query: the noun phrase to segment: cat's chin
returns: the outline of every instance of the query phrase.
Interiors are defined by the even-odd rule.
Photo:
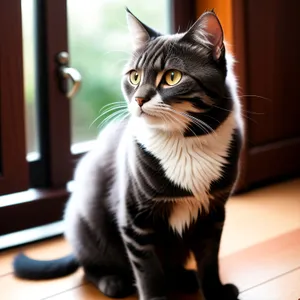
[[[148,114],[143,112],[140,116],[136,117],[138,118],[138,122],[140,122],[147,126],[148,127],[159,129],[163,129],[163,127],[165,127],[164,121],[160,118],[156,116]]]
[[[141,115],[137,117],[134,118],[134,126],[137,128],[141,128],[153,130],[157,130],[163,132],[175,133],[175,132],[179,133],[179,131],[177,132],[176,128],[173,127],[172,124],[169,124],[159,117],[148,115],[144,114],[146,115]]]
[[[146,122],[153,123],[160,123],[160,119],[157,116],[149,114],[149,113],[143,111],[141,112],[139,117],[144,119]]]
[[[173,122],[168,122],[167,118],[162,118],[162,116],[160,115],[155,115],[144,110],[139,110],[135,109],[137,110],[131,110],[131,116],[133,123],[136,128],[152,129],[171,133],[182,133],[184,130],[180,124],[180,123],[177,124]]]

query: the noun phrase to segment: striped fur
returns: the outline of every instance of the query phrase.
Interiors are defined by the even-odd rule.
[[[111,122],[100,134],[96,146],[82,158],[76,170],[74,189],[65,210],[66,237],[71,244],[76,258],[85,271],[86,276],[105,294],[111,297],[125,297],[137,289],[141,300],[167,299],[168,290],[178,288],[185,292],[195,292],[199,287],[199,280],[206,300],[224,299],[229,300],[237,299],[237,291],[232,285],[223,285],[219,279],[218,262],[218,252],[225,215],[224,205],[231,193],[238,175],[239,156],[242,145],[243,128],[236,82],[232,69],[233,59],[225,53],[222,28],[214,12],[205,12],[187,33],[164,36],[147,27],[128,11],[128,21],[133,42],[133,55],[126,65],[122,83],[122,89],[127,102],[130,116],[127,120]],[[178,84],[169,87],[165,80],[165,73],[171,69],[180,71],[182,76]],[[185,270],[184,266],[192,251],[197,261],[198,273]],[[130,73],[133,69],[141,75],[141,81],[136,85],[130,82]],[[143,102],[135,101],[142,98]]]

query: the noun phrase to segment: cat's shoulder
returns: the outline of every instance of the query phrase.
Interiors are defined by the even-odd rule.
[[[127,120],[121,121],[116,120],[109,123],[101,130],[96,139],[88,143],[89,149],[86,153],[80,160],[77,166],[76,174],[85,171],[83,170],[90,171],[96,169],[100,166],[104,165],[107,166],[110,162],[114,160],[116,151],[121,140],[127,125]]]
[[[109,123],[103,128],[100,131],[97,138],[97,141],[108,141],[113,139],[116,137],[120,137],[124,131],[128,124],[128,119],[124,120],[116,120],[112,121]]]

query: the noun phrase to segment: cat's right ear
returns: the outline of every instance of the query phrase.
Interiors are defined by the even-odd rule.
[[[224,48],[223,42],[224,38],[223,30],[220,22],[213,9],[212,11],[208,11],[202,14],[198,20],[192,26],[187,32],[182,39],[190,40],[197,43],[203,43],[208,45],[212,50],[213,56],[217,61],[220,57]]]
[[[134,50],[137,50],[144,47],[151,38],[154,38],[160,35],[160,34],[146,25],[141,22],[138,18],[134,16],[130,10],[126,7],[127,15],[127,22],[131,37],[133,45]]]

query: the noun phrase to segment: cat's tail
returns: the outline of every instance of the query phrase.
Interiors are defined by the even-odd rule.
[[[53,260],[37,260],[30,258],[22,253],[19,253],[15,258],[13,263],[14,273],[17,277],[28,279],[36,280],[41,279],[50,279],[62,277],[70,274],[75,272],[79,268],[79,264],[77,260],[73,254],[71,254],[61,258]]]

